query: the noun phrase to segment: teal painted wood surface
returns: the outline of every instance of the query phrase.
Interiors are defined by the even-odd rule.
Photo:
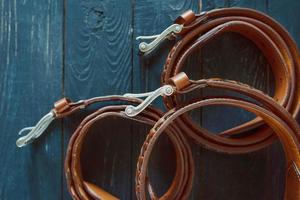
[[[198,0],[140,0],[134,1],[118,0],[89,0],[75,1],[43,0],[39,1],[19,0],[0,0],[0,119],[0,155],[1,161],[0,180],[0,199],[28,199],[32,200],[49,199],[71,199],[67,191],[63,168],[65,152],[69,139],[79,122],[91,111],[108,104],[100,104],[90,109],[54,123],[46,133],[36,142],[19,150],[15,145],[15,141],[18,137],[17,133],[21,128],[35,124],[40,117],[52,108],[52,103],[63,96],[67,96],[74,100],[110,94],[121,94],[127,92],[142,92],[152,90],[160,86],[160,74],[172,42],[167,42],[151,57],[143,57],[138,51],[137,36],[157,34],[166,28],[179,14],[188,9],[199,11]],[[190,199],[233,200],[266,200],[283,200],[284,160],[281,145],[275,144],[260,151],[245,155],[231,156],[211,152],[191,143],[196,164],[196,174],[194,187]],[[140,147],[150,127],[119,119],[112,118],[104,121],[93,127],[83,159],[91,168],[83,167],[83,173],[86,178],[109,191],[122,199],[135,199],[134,180],[136,161]],[[242,81],[272,94],[272,75],[263,56],[252,43],[238,35],[226,34],[208,45],[187,60],[186,70],[192,78],[218,76]],[[203,10],[210,10],[215,8],[236,6],[254,8],[270,15],[284,25],[300,46],[299,1],[261,0],[203,0]],[[233,108],[216,107],[216,108],[199,110],[191,113],[194,121],[209,129],[217,132],[251,119],[253,116],[246,112]],[[150,178],[160,195],[166,190],[174,172],[174,153],[171,145],[167,138],[162,138],[156,149],[151,162]],[[212,94],[225,94],[220,91],[212,90],[205,90],[195,95]],[[162,104],[159,99],[154,103],[162,108]]]
[[[0,180],[0,199],[60,199],[62,195],[61,191],[62,185],[61,179],[62,175],[62,170],[61,166],[63,157],[61,144],[62,140],[61,135],[61,127],[59,122],[54,123],[47,132],[46,137],[42,137],[39,141],[24,149],[18,149],[15,144],[20,128],[36,123],[42,115],[48,112],[52,106],[52,102],[61,97],[62,66],[62,15],[63,7],[62,2],[57,0],[37,1],[0,0],[0,99],[0,116],[1,120],[0,125],[1,130],[0,139],[0,155],[1,161]]]

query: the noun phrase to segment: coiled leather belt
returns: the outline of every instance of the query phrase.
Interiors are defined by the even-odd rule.
[[[273,98],[281,105],[287,109],[295,118],[298,114],[300,105],[300,82],[294,77],[300,77],[300,63],[298,50],[296,44],[285,29],[273,19],[264,14],[254,10],[242,8],[226,8],[224,9],[218,9],[196,15],[191,11],[186,12],[176,19],[172,33],[178,40],[170,52],[167,58],[162,75],[162,83],[167,83],[169,79],[184,70],[184,64],[188,56],[196,50],[201,48],[209,42],[222,34],[229,32],[237,33],[251,40],[262,51],[269,63],[275,78],[275,93]],[[187,115],[179,116],[184,123],[182,125],[187,132],[193,131],[192,138],[208,147],[217,151],[221,151],[229,153],[244,153],[254,151],[269,145],[275,138],[271,129],[266,127],[262,119],[258,118],[238,126],[222,132],[219,136],[211,137],[212,133],[196,126]],[[181,104],[176,94],[173,98],[165,98],[165,105],[170,109]],[[144,42],[140,44],[140,50],[145,52],[152,51],[155,46]],[[242,135],[245,131],[253,133],[249,136]],[[233,146],[230,150],[221,146]]]
[[[82,145],[84,141],[88,136],[90,128],[94,124],[107,117],[114,117],[125,118],[136,121],[143,124],[154,125],[156,121],[163,116],[161,111],[150,106],[141,111],[139,114],[134,117],[128,117],[125,113],[125,108],[129,105],[138,105],[143,101],[135,98],[129,98],[122,96],[105,96],[103,97],[96,97],[91,99],[74,102],[64,98],[56,102],[54,108],[51,112],[55,113],[54,118],[62,118],[70,115],[91,105],[92,104],[110,102],[108,103],[118,102],[122,102],[124,105],[107,106],[100,109],[86,117],[81,123],[69,141],[65,162],[65,172],[69,191],[73,199],[82,199],[87,200],[91,199],[112,200],[119,199],[97,186],[87,180],[84,180],[84,176],[81,171],[81,155]],[[176,154],[176,167],[175,178],[167,191],[160,199],[181,199],[181,197],[187,197],[191,191],[194,172],[194,165],[191,150],[186,140],[186,138],[178,128],[170,126],[166,131],[166,132],[172,143]],[[150,194],[154,194],[153,189],[149,183],[147,180],[143,185],[148,184]],[[153,195],[149,195],[154,199]]]
[[[178,87],[185,85],[186,89],[182,92],[189,92],[199,88],[210,86],[213,87],[233,90],[247,95],[258,101],[260,105],[255,104],[241,99],[237,99],[233,97],[219,98],[209,98],[192,102],[184,106],[174,108],[169,111],[159,120],[156,123],[149,133],[143,145],[137,165],[136,184],[136,191],[138,198],[143,200],[146,199],[145,185],[147,167],[149,158],[156,142],[160,136],[169,125],[180,127],[182,125],[180,116],[194,109],[199,108],[204,106],[223,105],[238,107],[249,111],[255,114],[265,121],[268,126],[275,132],[283,146],[286,156],[287,166],[286,179],[285,200],[296,200],[300,199],[300,147],[299,143],[300,135],[300,127],[297,122],[284,108],[279,105],[271,98],[260,91],[252,88],[246,85],[231,81],[227,81],[211,79],[205,79],[197,81],[189,81],[183,74],[179,74],[172,79],[174,85]],[[226,152],[230,150],[227,146],[225,149],[219,151]],[[216,144],[211,144],[210,147]],[[188,134],[190,132],[184,132]]]

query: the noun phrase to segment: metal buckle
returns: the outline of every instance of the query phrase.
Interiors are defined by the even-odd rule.
[[[162,95],[168,96],[172,95],[174,92],[174,88],[170,85],[165,85],[159,88],[154,91],[145,93],[136,94],[128,93],[123,95],[123,96],[128,97],[134,97],[136,98],[147,97],[142,103],[137,106],[128,105],[125,110],[125,114],[130,117],[133,117],[137,115],[141,112],[148,106],[159,96],[164,96]]]
[[[147,40],[154,39],[153,41],[149,43],[143,42],[142,41],[139,45],[139,50],[144,53],[149,52],[150,52],[155,49],[158,45],[172,34],[175,33],[179,33],[182,31],[183,27],[183,25],[177,24],[172,24],[172,25],[165,29],[161,34],[149,36],[140,36],[135,39],[138,40]]]

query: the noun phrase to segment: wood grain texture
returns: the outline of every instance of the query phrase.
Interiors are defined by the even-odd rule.
[[[132,57],[131,46],[131,1],[91,0],[92,1],[85,0],[83,1],[66,1],[65,26],[65,49],[64,90],[65,95],[75,100],[111,94],[121,94],[131,90]],[[90,178],[90,174],[94,173],[98,176],[91,180],[109,192],[123,199],[131,199],[131,132],[123,126],[125,123],[113,121],[108,122],[107,128],[93,130],[99,134],[98,139],[103,142],[95,151],[91,150],[94,160],[90,160],[90,165],[101,166],[100,171],[86,171],[87,174],[83,174],[86,178]],[[65,120],[64,127],[64,148],[65,150],[70,136],[83,118],[89,112],[84,112],[69,118]],[[64,199],[70,198],[65,188],[64,193]],[[117,122],[121,123],[117,126],[114,126]],[[100,160],[96,161],[98,157]]]
[[[34,125],[43,114],[47,113],[51,109],[53,101],[61,96],[62,46],[61,28],[62,16],[62,5],[60,1],[52,0],[34,1],[0,0],[0,7],[0,96],[1,100],[0,109],[0,127],[1,131],[0,138],[0,155],[1,159],[0,182],[0,199],[6,200],[9,199],[57,199],[61,198],[61,178],[62,174],[61,165],[61,145],[60,124],[56,123],[47,132],[38,142],[20,149],[14,144],[18,137],[17,133],[22,127]]]
[[[179,14],[188,9],[199,11],[198,0],[140,0],[136,1],[122,0],[87,0],[77,1],[65,0],[61,1],[55,0],[30,1],[25,0],[0,0],[0,91],[1,95],[0,114],[0,156],[3,162],[0,173],[0,199],[28,199],[32,200],[49,199],[71,199],[66,187],[63,170],[65,151],[70,137],[82,119],[94,110],[108,104],[100,104],[88,110],[54,123],[40,140],[20,150],[15,145],[18,130],[26,126],[34,125],[40,117],[51,109],[53,102],[63,96],[67,96],[74,100],[110,94],[121,94],[127,92],[143,92],[153,90],[160,86],[160,75],[168,52],[172,45],[172,41],[165,41],[160,48],[150,56],[139,55],[137,36],[157,34],[164,30]],[[284,158],[281,146],[277,144],[260,151],[245,155],[233,156],[214,153],[196,145],[191,142],[196,165],[195,183],[190,199],[221,200],[259,199],[283,200]],[[134,179],[137,158],[141,146],[150,127],[116,118],[108,118],[93,127],[84,147],[82,162],[87,163],[83,168],[84,178],[98,185],[122,199],[135,200]],[[185,71],[194,79],[202,77],[224,77],[244,82],[271,93],[273,83],[272,74],[263,55],[250,41],[236,34],[225,34],[192,55],[186,62]],[[216,8],[237,6],[254,8],[270,15],[284,25],[299,45],[300,26],[298,22],[300,2],[291,0],[203,0],[203,10],[210,10]],[[168,188],[175,171],[174,151],[168,138],[164,136],[159,141],[150,163],[150,177],[156,191],[161,194]],[[216,133],[253,118],[253,115],[241,110],[227,107],[204,108],[191,113],[193,120]],[[225,94],[217,90],[204,90],[183,98],[187,99],[202,95]],[[157,99],[154,104],[163,109],[162,101]]]
[[[300,2],[298,1],[289,0],[285,1],[275,0],[269,0],[268,3],[268,10],[267,14],[274,18],[276,20],[286,28],[292,37],[297,43],[299,48],[300,40],[299,36],[300,34],[300,26],[298,13],[300,5]]]

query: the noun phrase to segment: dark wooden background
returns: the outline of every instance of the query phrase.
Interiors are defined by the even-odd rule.
[[[22,149],[17,148],[15,144],[18,132],[21,128],[35,124],[41,116],[49,111],[53,102],[66,95],[74,100],[109,94],[122,94],[126,92],[142,92],[152,90],[158,87],[162,67],[171,44],[167,42],[156,54],[149,58],[142,57],[138,52],[138,42],[134,39],[140,35],[148,35],[160,33],[163,29],[170,25],[177,16],[187,9],[198,11],[198,0],[80,0],[0,0],[0,154],[1,163],[0,178],[0,199],[28,199],[32,200],[51,199],[70,199],[65,183],[63,168],[63,163],[68,140],[78,124],[87,113],[80,113],[61,121],[56,121],[44,135],[37,142]],[[283,200],[284,174],[284,160],[281,147],[278,143],[257,152],[245,155],[224,155],[208,151],[191,143],[196,163],[196,174],[194,187],[190,199],[221,200],[227,199],[234,200]],[[83,168],[84,176],[122,199],[135,199],[134,186],[134,177],[136,162],[140,146],[149,127],[118,119],[113,119],[100,122],[92,131],[83,160],[90,169]],[[272,94],[272,76],[264,57],[256,47],[246,39],[234,34],[226,34],[208,45],[188,60],[186,70],[192,78],[209,77],[224,77],[245,82]],[[254,8],[270,15],[283,24],[300,45],[300,1],[293,0],[203,0],[203,10],[210,10],[215,8],[236,6]],[[193,119],[207,128],[217,132],[248,120],[253,117],[247,112],[231,108],[218,107],[211,109],[205,109],[192,113]],[[167,138],[162,138],[156,150],[151,163],[150,175],[156,189],[161,193],[167,188],[174,172],[174,152]],[[220,91],[204,90],[201,94],[221,93]],[[157,100],[156,105],[161,106],[161,102]]]

